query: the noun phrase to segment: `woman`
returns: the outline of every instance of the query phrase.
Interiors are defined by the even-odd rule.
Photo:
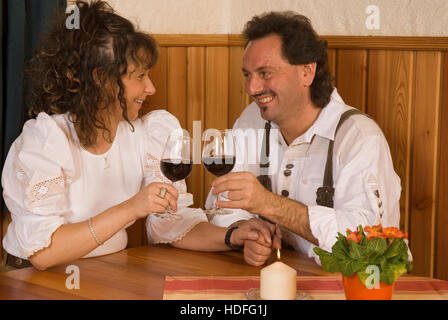
[[[90,257],[112,253],[124,249],[127,244],[126,228],[138,219],[146,217],[149,243],[170,243],[176,247],[208,251],[230,250],[224,242],[226,234],[233,246],[246,244],[245,257],[247,262],[256,265],[263,263],[270,253],[272,225],[256,220],[250,221],[233,230],[211,226],[202,210],[187,207],[192,204],[191,195],[187,194],[184,181],[172,185],[163,179],[158,165],[164,143],[170,132],[180,128],[178,120],[166,111],[155,111],[139,119],[139,112],[146,97],[155,93],[155,89],[149,77],[149,70],[157,62],[158,50],[156,42],[148,35],[136,31],[129,21],[119,16],[104,2],[78,2],[81,29],[65,29],[66,15],[62,12],[38,53],[28,65],[31,85],[30,115],[37,118],[26,122],[22,133],[11,147],[3,170],[2,181],[5,202],[11,213],[12,220],[2,243],[10,261],[21,258],[24,266],[29,262],[40,270],[84,257]],[[157,218],[153,213],[163,213],[168,206],[182,214],[184,219],[172,221]],[[162,198],[161,188],[168,190]]]

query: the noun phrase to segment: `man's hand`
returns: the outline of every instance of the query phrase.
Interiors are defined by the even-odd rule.
[[[254,218],[240,224],[238,228],[233,232],[230,241],[234,245],[244,246],[244,257],[246,262],[254,266],[259,266],[265,263],[265,262],[269,257],[273,248],[281,248],[281,233],[279,227],[263,220]]]
[[[249,172],[233,172],[220,177],[219,177],[212,182],[212,193],[216,195],[223,192],[228,191],[228,199],[231,201],[216,201],[216,206],[223,208],[238,208],[246,210],[252,213],[260,214],[269,202],[269,199],[272,195],[272,193],[265,189],[261,183],[257,179],[253,173]]]

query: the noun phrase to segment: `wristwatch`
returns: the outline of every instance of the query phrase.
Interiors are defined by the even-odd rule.
[[[244,246],[240,246],[232,244],[230,240],[232,234],[234,230],[238,228],[238,226],[234,226],[234,227],[229,228],[226,233],[224,241],[226,245],[232,249],[236,250],[240,250],[243,249]]]

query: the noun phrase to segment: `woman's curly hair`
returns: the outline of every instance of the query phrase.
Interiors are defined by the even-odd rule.
[[[58,114],[69,113],[77,131],[80,142],[85,146],[93,145],[96,141],[97,135],[97,129],[104,129],[103,133],[109,132],[104,121],[100,116],[100,111],[109,110],[115,105],[118,99],[122,112],[123,118],[133,127],[127,116],[127,107],[124,95],[124,86],[120,78],[128,72],[128,64],[132,63],[137,67],[150,68],[156,63],[159,53],[159,48],[155,40],[150,36],[136,30],[130,21],[114,13],[113,9],[106,3],[101,1],[93,1],[89,3],[82,1],[78,1],[74,4],[79,8],[80,29],[67,29],[66,24],[67,14],[63,11],[57,12],[53,25],[43,40],[34,58],[27,62],[26,68],[29,86],[29,92],[27,101],[29,105],[28,113],[30,117],[36,117],[41,111],[50,114]]]
[[[298,65],[316,62],[317,66],[314,80],[311,86],[311,99],[316,106],[323,108],[329,103],[331,94],[333,87],[332,82],[334,77],[329,73],[327,51],[327,41],[319,39],[308,18],[291,11],[283,12],[269,12],[256,16],[246,23],[243,31],[243,35],[246,40],[246,46],[251,41],[265,37],[272,34],[278,34],[282,39],[282,52],[284,57],[291,65]]]

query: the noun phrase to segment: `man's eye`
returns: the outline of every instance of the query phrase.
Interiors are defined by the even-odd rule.
[[[261,72],[260,75],[262,78],[267,78],[272,74],[270,72],[264,71],[265,72]]]

